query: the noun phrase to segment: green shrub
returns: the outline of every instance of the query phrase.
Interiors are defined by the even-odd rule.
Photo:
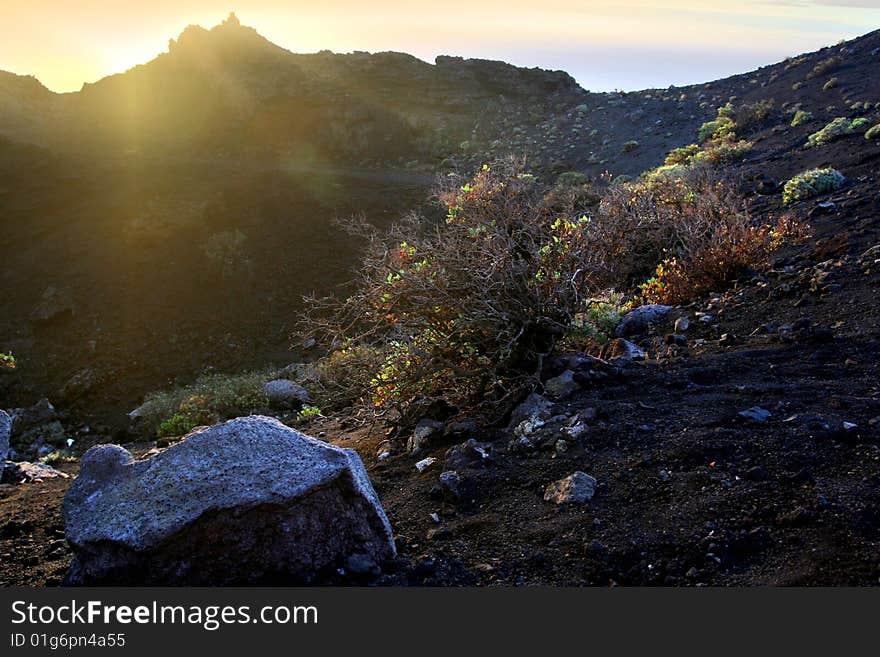
[[[866,131],[864,136],[867,140],[871,140],[880,139],[880,123],[871,128]]]
[[[842,65],[843,61],[840,56],[834,56],[821,61],[813,67],[813,69],[807,74],[807,79],[812,79],[817,77],[821,77],[838,69]]]
[[[545,187],[520,181],[521,165],[505,160],[482,169],[470,181],[451,179],[435,194],[446,210],[446,221],[432,229],[423,217],[411,216],[384,235],[353,225],[367,244],[356,290],[347,299],[310,299],[301,334],[312,335],[323,345],[363,353],[379,363],[359,397],[369,399],[376,408],[394,410],[407,423],[425,400],[442,402],[463,411],[481,407],[492,417],[500,417],[527,390],[536,385],[541,364],[568,329],[592,287],[595,251],[588,242],[593,225],[575,201],[565,208],[558,194],[548,203]]]
[[[820,130],[808,136],[807,147],[816,147],[825,145],[835,140],[854,133],[853,121],[845,117],[837,117]]]
[[[15,369],[16,365],[16,359],[11,351],[7,353],[0,352],[0,369]]]
[[[158,436],[177,436],[186,434],[195,426],[208,425],[236,417],[266,410],[269,404],[263,389],[263,384],[273,376],[271,371],[262,371],[235,375],[215,374],[200,376],[193,384],[148,395],[143,406],[144,412],[142,420],[146,428],[155,428]]]
[[[796,91],[803,87],[804,82],[799,81],[795,82],[792,86],[792,90]]]
[[[773,114],[775,107],[775,99],[765,99],[752,103],[744,104],[736,109],[734,117],[737,129],[741,131],[750,131],[763,125],[768,121]]]
[[[744,201],[732,187],[722,181],[715,170],[704,166],[686,167],[680,176],[657,176],[617,188],[609,189],[600,207],[602,211],[595,219],[597,244],[602,255],[602,276],[599,280],[603,287],[631,291],[641,287],[645,299],[679,302],[697,297],[707,290],[720,288],[741,268],[762,266],[783,235],[794,235],[796,224],[785,219],[771,225],[762,225],[754,221],[745,210]],[[651,276],[654,282],[646,286],[639,286]]]
[[[791,122],[791,127],[797,127],[808,123],[814,120],[814,116],[811,112],[802,110],[798,110],[795,114]]]
[[[832,77],[823,85],[822,92],[826,92],[838,86],[839,81],[837,77]]]
[[[557,185],[563,187],[575,187],[587,184],[590,182],[590,177],[585,173],[574,171],[568,171],[560,174],[557,179]]]
[[[845,178],[840,172],[832,168],[811,170],[801,173],[785,183],[783,190],[783,203],[787,205],[804,200],[839,189],[843,185]]]
[[[696,144],[692,144],[675,149],[668,154],[665,159],[664,164],[668,166],[675,165],[685,165],[690,164],[701,149],[700,145]]]
[[[631,140],[624,143],[622,149],[622,153],[628,153],[634,150],[639,147],[639,142],[635,140]]]
[[[299,420],[307,422],[317,417],[321,417],[322,413],[321,409],[316,406],[306,405],[298,412],[297,416]]]
[[[853,119],[850,124],[850,128],[852,132],[858,131],[870,124],[870,120],[864,117],[858,117],[860,118]]]
[[[708,146],[694,157],[696,162],[703,161],[713,164],[719,164],[728,163],[740,159],[749,153],[753,147],[753,143],[749,141],[741,140],[736,142],[732,141],[723,141],[719,143],[710,142]]]
[[[733,120],[727,116],[719,115],[716,119],[703,123],[698,132],[698,140],[702,143],[710,140],[715,141],[719,141],[729,139],[735,139],[735,130],[736,126]]]

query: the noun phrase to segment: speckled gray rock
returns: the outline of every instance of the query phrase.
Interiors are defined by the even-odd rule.
[[[550,398],[559,400],[564,398],[580,388],[579,384],[574,379],[574,373],[570,370],[566,370],[559,375],[547,380],[544,384],[544,391]]]
[[[596,479],[582,471],[577,471],[567,477],[552,483],[545,488],[544,500],[553,502],[558,505],[569,504],[582,504],[590,500],[594,496],[597,484]]]
[[[366,555],[378,564],[396,555],[391,528],[357,453],[312,439],[268,417],[250,416],[194,431],[182,441],[148,459],[137,461],[122,447],[107,445],[92,448],[82,458],[80,473],[65,496],[62,513],[74,556],[67,582],[72,584],[187,585],[269,584],[319,582],[322,574],[340,567],[351,554]]]
[[[10,416],[4,411],[0,409],[0,463],[6,460],[9,449],[9,442],[12,426],[12,421]]]
[[[265,383],[263,389],[271,404],[276,407],[287,408],[299,407],[309,402],[309,396],[307,391],[301,386],[287,379],[277,379]]]
[[[671,306],[656,304],[647,304],[636,308],[626,314],[616,328],[615,333],[617,337],[626,337],[644,333],[650,325],[662,321],[672,308]]]

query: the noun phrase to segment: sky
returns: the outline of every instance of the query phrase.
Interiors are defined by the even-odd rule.
[[[211,28],[234,10],[242,23],[254,27],[272,42],[297,53],[328,49],[337,52],[393,50],[410,53],[430,62],[438,53],[503,60],[517,65],[566,70],[584,87],[594,91],[627,90],[702,82],[743,72],[880,28],[880,0],[617,0],[450,0],[424,2],[417,0],[6,0],[0,2],[0,69],[36,76],[51,90],[65,92],[155,58],[189,23]]]

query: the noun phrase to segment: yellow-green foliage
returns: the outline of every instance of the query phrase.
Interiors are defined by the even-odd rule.
[[[823,92],[828,91],[838,86],[839,81],[837,77],[831,77],[823,86]]]
[[[714,164],[726,163],[734,161],[743,157],[750,152],[753,147],[753,143],[749,141],[741,140],[736,142],[732,141],[723,141],[719,143],[710,142],[705,149],[696,154],[694,161],[704,161]]]
[[[145,413],[143,419],[147,427],[155,427],[158,436],[179,436],[187,433],[196,426],[213,424],[226,419],[252,413],[267,408],[268,400],[263,389],[264,383],[271,378],[272,372],[252,372],[236,375],[215,374],[202,376],[193,384],[148,395],[144,405]]]
[[[6,353],[0,352],[0,368],[11,369],[15,369],[16,365],[16,360],[12,352]]]
[[[713,141],[719,141],[735,138],[735,123],[729,116],[719,115],[716,119],[703,123],[698,132],[698,138],[700,142]]]
[[[668,166],[684,164],[690,164],[701,148],[699,144],[691,144],[686,146],[675,149],[668,154],[664,161],[664,165]]]
[[[841,66],[843,61],[841,57],[837,56],[833,56],[818,63],[807,75],[807,79],[811,79],[823,76],[837,69]]]
[[[843,185],[845,178],[840,172],[832,168],[807,170],[785,183],[783,191],[783,201],[786,205],[807,199],[839,189]]]
[[[795,114],[791,122],[791,127],[797,127],[805,124],[810,122],[814,120],[814,116],[810,111],[798,110]]]
[[[864,136],[867,140],[871,140],[880,139],[880,123],[871,128],[866,131]]]
[[[575,171],[568,171],[570,172],[565,172],[559,175],[557,179],[557,185],[564,187],[577,187],[589,183],[590,178],[587,174]]]
[[[860,121],[867,122],[863,119],[857,119],[853,121],[845,117],[837,117],[820,130],[808,136],[807,147],[816,147],[825,145],[835,140],[853,133],[858,127]]]

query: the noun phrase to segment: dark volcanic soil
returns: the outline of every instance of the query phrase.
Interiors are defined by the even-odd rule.
[[[581,447],[516,455],[507,451],[509,432],[481,429],[417,457],[400,453],[380,463],[375,456],[385,428],[359,425],[355,418],[328,419],[306,430],[360,451],[398,537],[400,556],[379,583],[445,585],[699,585],[877,585],[880,580],[880,318],[877,302],[880,252],[865,253],[880,242],[880,145],[855,134],[818,149],[803,149],[807,136],[837,116],[853,116],[852,101],[876,103],[878,32],[853,43],[810,55],[797,66],[774,65],[761,71],[683,90],[679,110],[663,105],[657,91],[592,98],[591,118],[604,134],[585,140],[567,131],[574,118],[558,116],[569,163],[585,170],[624,170],[619,144],[633,137],[641,142],[631,156],[641,169],[657,165],[671,146],[664,127],[658,139],[632,132],[652,118],[692,127],[734,95],[738,104],[773,97],[777,113],[740,136],[755,142],[754,151],[727,171],[743,187],[756,217],[781,213],[781,184],[806,168],[834,165],[848,178],[846,188],[793,207],[814,229],[808,243],[782,249],[769,272],[745,273],[731,288],[672,311],[666,323],[633,340],[648,351],[648,361],[624,365],[555,406],[555,415],[595,415]],[[23,362],[17,374],[0,374],[1,407],[29,404],[46,395],[58,403],[82,450],[95,441],[114,439],[114,426],[147,391],[211,368],[231,370],[291,360],[287,335],[297,312],[288,302],[311,287],[340,283],[357,247],[326,228],[325,218],[372,208],[384,222],[420,202],[429,177],[410,174],[367,183],[281,170],[241,171],[190,164],[149,174],[149,189],[125,188],[144,178],[126,166],[107,173],[100,186],[34,154],[0,192],[7,241],[1,275],[0,349],[13,349]],[[58,585],[69,563],[58,507],[69,480],[0,486],[0,585]],[[201,246],[212,234],[237,226],[247,233],[255,285],[223,282],[203,261]],[[445,500],[435,491],[448,447],[469,437],[491,443],[491,457],[480,467],[461,469],[461,500]],[[59,280],[74,290],[77,310],[61,324],[38,326],[28,320],[37,293]],[[546,485],[579,469],[598,479],[596,496],[584,506],[559,508],[542,499]],[[171,233],[129,210],[131,198],[157,203],[171,201],[180,218]],[[99,371],[103,381],[69,403],[54,394],[85,367]],[[838,87],[822,92],[826,77],[806,80],[814,63],[842,52]],[[664,338],[680,315],[690,318],[686,347],[667,348]],[[792,129],[782,107],[793,102],[817,115],[813,123]],[[757,405],[771,414],[765,423],[747,420],[738,413]],[[607,161],[586,166],[604,136]],[[419,474],[413,464],[425,455],[439,461]],[[314,213],[321,217],[320,230],[303,222]],[[215,200],[191,208],[191,198]]]

